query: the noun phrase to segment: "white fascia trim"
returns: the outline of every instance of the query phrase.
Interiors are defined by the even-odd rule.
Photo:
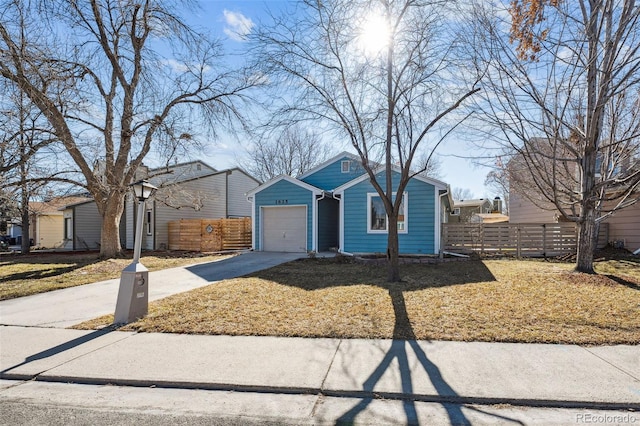
[[[346,253],[344,250],[344,228],[345,230],[344,223],[344,193],[338,194],[339,208],[339,253]]]
[[[340,193],[344,192],[347,189],[357,184],[369,179],[369,175],[365,172],[364,174],[336,188],[335,188],[333,192]],[[448,184],[438,180],[418,175],[411,178],[433,185],[437,190],[443,190],[448,188]],[[383,165],[374,171],[374,175],[378,175],[380,173],[385,171],[386,169]],[[392,170],[397,173],[401,174],[401,169],[396,166],[392,166]]]
[[[253,251],[257,251],[256,242],[256,230],[255,209],[255,197],[251,196],[252,197],[248,197],[248,201],[250,201],[251,205],[251,210],[252,230],[252,249]]]
[[[245,194],[249,197],[253,196],[257,193],[283,180],[300,187],[308,190],[317,195],[323,193],[323,190],[312,185],[306,183],[287,175],[281,175],[253,189]]]

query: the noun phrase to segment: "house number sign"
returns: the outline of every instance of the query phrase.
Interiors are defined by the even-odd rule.
[[[281,200],[276,200],[276,203],[277,205],[288,204],[288,200],[286,199],[279,199]]]

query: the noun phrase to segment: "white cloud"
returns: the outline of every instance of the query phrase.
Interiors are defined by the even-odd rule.
[[[169,66],[174,72],[177,72],[182,73],[187,71],[188,69],[187,65],[174,59],[166,59],[163,61],[165,65]]]
[[[233,12],[225,9],[223,12],[226,25],[224,29],[224,33],[233,40],[238,41],[244,41],[252,29],[255,24],[250,18],[248,18],[239,12]]]

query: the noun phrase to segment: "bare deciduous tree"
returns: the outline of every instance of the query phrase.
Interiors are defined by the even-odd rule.
[[[474,195],[473,191],[467,188],[454,187],[452,190],[452,195],[453,199],[458,201],[474,199]]]
[[[152,150],[173,151],[159,147],[162,143],[174,146],[192,141],[196,126],[207,127],[213,132],[216,126],[240,115],[237,104],[247,89],[261,81],[248,73],[224,69],[221,65],[222,52],[220,44],[197,32],[179,18],[178,8],[188,7],[190,2],[115,0],[90,0],[79,2],[55,0],[24,2],[20,0],[4,0],[0,14],[0,76],[20,89],[45,116],[84,179],[84,184],[93,197],[102,218],[101,257],[114,257],[120,253],[119,224],[124,207],[124,197],[138,167]]]
[[[22,236],[21,253],[29,253],[30,216],[29,203],[45,186],[54,182],[70,182],[65,176],[65,169],[51,167],[55,153],[54,145],[57,140],[51,132],[47,122],[42,113],[36,109],[24,94],[10,86],[0,84],[3,89],[0,98],[0,104],[3,110],[0,122],[0,177],[1,175],[0,188],[13,195],[16,208],[14,220],[20,217]]]
[[[492,170],[486,175],[484,185],[492,191],[492,197],[499,196],[503,202],[502,207],[503,212],[508,216],[509,214],[509,198],[510,182],[507,170],[500,162],[493,171]]]
[[[615,211],[637,202],[639,198],[640,176],[639,150],[640,140],[640,7],[634,0],[581,0],[577,1],[519,0],[511,3],[509,10],[498,10],[485,3],[474,8],[479,29],[475,36],[475,49],[484,55],[484,63],[490,68],[485,81],[486,95],[479,107],[486,122],[498,128],[502,135],[499,141],[513,157],[509,165],[512,191],[518,186],[532,201],[553,206],[565,219],[576,222],[579,227],[579,242],[575,270],[593,273],[593,256],[596,245],[598,223]],[[505,16],[511,16],[511,22],[505,21]]]
[[[397,222],[403,198],[394,194],[403,194],[410,178],[424,171],[425,164],[414,169],[414,158],[419,151],[433,151],[453,127],[465,118],[457,110],[467,98],[479,90],[474,84],[459,84],[455,76],[462,72],[456,52],[459,43],[449,25],[455,16],[449,7],[451,2],[404,0],[400,1],[380,0],[305,0],[292,21],[284,17],[258,34],[260,60],[270,77],[297,93],[277,111],[277,116],[293,120],[308,120],[333,129],[336,137],[351,144],[360,157],[362,165],[382,202],[388,218],[387,256],[389,260],[388,281],[400,281]],[[468,74],[475,70],[463,70]]]
[[[329,158],[331,154],[331,149],[321,138],[318,134],[304,129],[299,124],[286,129],[276,137],[266,137],[256,143],[248,153],[248,158],[240,163],[240,167],[259,180],[265,182],[280,175],[298,176]]]

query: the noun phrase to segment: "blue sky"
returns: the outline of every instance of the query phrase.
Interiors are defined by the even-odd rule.
[[[292,6],[295,2],[291,0],[240,0],[234,1],[212,0],[200,0],[202,10],[196,14],[186,15],[185,18],[196,25],[207,29],[213,36],[225,39],[225,47],[230,51],[237,51],[243,48],[242,33],[251,31],[252,27],[262,22],[270,20],[268,10],[275,11]],[[456,136],[450,137],[437,151],[441,160],[441,174],[440,179],[447,183],[453,188],[466,188],[472,191],[476,198],[487,197],[492,198],[497,195],[489,192],[484,186],[484,179],[490,169],[476,165],[470,160],[461,157],[469,156],[473,149],[472,145],[464,141],[464,132]],[[202,159],[212,166],[218,169],[234,167],[243,150],[238,148],[238,142],[232,137],[221,135],[212,149],[207,151]],[[336,142],[335,151],[349,150],[345,143]],[[211,151],[211,155],[206,154]]]

